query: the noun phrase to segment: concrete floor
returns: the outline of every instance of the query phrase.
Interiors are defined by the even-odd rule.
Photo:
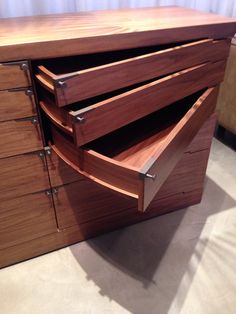
[[[212,147],[205,185],[204,195],[201,204],[163,216],[57,251],[2,270],[0,272],[0,314],[7,314],[71,314],[75,313],[84,314],[114,314],[118,313],[153,314],[177,313],[194,314],[236,314],[236,153],[215,139]]]

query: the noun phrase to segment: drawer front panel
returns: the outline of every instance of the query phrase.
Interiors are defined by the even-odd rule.
[[[58,223],[59,228],[66,228],[70,226],[78,224],[78,225],[107,216],[111,215],[116,212],[127,210],[132,207],[137,207],[137,203],[133,200],[129,198],[125,198],[104,189],[86,180],[81,180],[81,181],[62,186],[58,188],[58,193],[53,195]],[[155,199],[159,199],[166,198],[179,193],[186,193],[195,190],[201,190],[205,173],[209,152],[209,148],[200,152],[190,153],[186,153],[181,160],[176,166],[170,176],[155,197]]]
[[[3,122],[0,123],[0,158],[7,157],[34,151],[42,149],[43,147],[40,128],[37,117],[28,118]]]
[[[73,124],[75,143],[80,146],[132,122],[166,106],[196,92],[206,87],[210,87],[219,84],[223,79],[225,65],[225,61],[223,61],[183,71],[149,84],[145,86],[124,94],[113,99],[99,103],[90,108],[82,110],[74,114],[84,118],[81,124],[79,121]]]
[[[0,122],[3,121],[18,119],[22,118],[29,117],[36,115],[36,111],[34,99],[31,88],[24,88],[22,89],[14,89],[2,91],[0,91]]]
[[[50,188],[49,183],[48,174],[45,157],[43,150],[38,152],[6,158],[0,160],[0,179],[1,177],[0,186],[0,201],[7,200],[19,196],[27,194],[45,190]]]
[[[204,123],[214,110],[218,88],[211,88],[203,93],[196,94],[191,102],[191,106],[172,127],[164,122],[164,128],[157,127],[153,129],[145,129],[141,126],[139,131],[143,137],[143,132],[149,132],[147,137],[140,141],[140,137],[136,141],[132,138],[120,148],[117,146],[122,139],[127,141],[126,137],[120,137],[123,133],[117,134],[116,132],[115,138],[110,136],[107,141],[101,140],[92,146],[88,146],[81,149],[76,148],[70,140],[64,136],[62,132],[52,127],[52,131],[54,143],[52,147],[58,155],[61,158],[70,166],[81,174],[98,183],[112,190],[126,195],[138,200],[138,204],[139,210],[144,211],[168,177],[173,169],[189,146],[193,139]],[[157,121],[154,114],[155,119],[149,120],[155,127],[158,120],[160,122],[167,116],[160,116]],[[133,131],[125,129],[123,135],[130,131],[133,137]],[[206,144],[205,141],[199,146],[201,150]],[[111,145],[112,155],[107,150]],[[99,150],[99,146],[103,146],[103,151]],[[175,110],[173,114],[177,114]]]
[[[106,64],[67,74],[56,75],[44,67],[39,65],[39,73],[37,77],[40,83],[47,89],[55,94],[56,98],[56,102],[58,106],[63,106],[102,94],[116,90],[171,73],[209,61],[213,62],[226,59],[228,54],[229,45],[229,41],[224,40],[220,41],[206,40],[196,42],[177,46],[173,48],[166,49],[147,54],[140,55],[136,57],[125,59],[121,61]],[[60,64],[58,64],[59,70],[60,68]]]
[[[5,63],[0,64],[0,90],[10,89],[13,88],[26,87],[31,85],[30,76],[28,68],[28,64],[27,61],[23,61],[19,62]]]
[[[125,198],[106,190],[87,180],[81,180],[76,182],[65,185],[58,188],[58,192],[53,194],[54,201],[56,212],[58,224],[59,228],[63,229],[76,224],[80,225],[86,222],[95,220],[102,217],[109,215],[115,212],[125,210],[134,206],[135,204],[133,200]]]
[[[47,195],[44,191],[39,193],[31,194],[3,201],[0,202],[0,249],[2,249],[40,237],[57,231],[57,227],[51,195]]]
[[[49,117],[51,121],[61,128],[64,132],[72,134],[73,132],[74,141],[77,146],[81,146],[145,116],[152,113],[202,89],[210,86],[214,86],[222,81],[225,67],[225,61],[210,63],[187,69],[153,82],[119,95],[95,104],[81,110],[67,112],[63,109],[58,109],[51,103],[41,102],[41,107]],[[77,120],[78,117],[84,121]]]
[[[180,121],[168,136],[160,151],[157,152],[145,165],[141,171],[145,175],[144,182],[143,191],[139,200],[139,209],[146,209],[157,192],[166,180],[178,161],[197,133],[205,121],[213,112],[215,107],[219,88],[210,88],[204,93],[187,113]],[[147,174],[151,175],[155,179],[150,179]]]
[[[70,183],[81,180],[85,180],[84,179],[81,175],[68,165],[60,158],[55,154],[53,150],[50,150],[50,155],[46,155],[47,160],[47,164],[50,178],[50,180],[52,187],[54,187]]]

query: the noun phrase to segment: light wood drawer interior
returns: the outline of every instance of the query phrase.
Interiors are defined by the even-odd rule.
[[[59,228],[66,228],[73,225],[80,225],[98,219],[114,213],[121,212],[133,207],[135,208],[137,205],[133,199],[121,197],[117,194],[102,188],[93,183],[88,180],[81,180],[57,188],[57,193],[53,195],[58,223]],[[186,152],[176,166],[171,174],[161,188],[155,197],[155,199],[160,199],[169,197],[175,194],[187,193],[196,190],[201,190],[202,185],[209,153],[209,148],[198,152],[190,153]]]
[[[17,62],[0,63],[0,90],[4,90],[14,88],[27,87],[31,85],[28,62],[26,61],[20,61],[18,62]]]
[[[49,183],[48,174],[45,157],[43,151],[39,151],[32,153],[6,158],[0,159],[0,192],[0,202],[6,200],[19,196],[45,190],[50,188]]]
[[[51,195],[46,195],[45,191],[37,193],[31,194],[5,200],[0,202],[0,250],[21,243],[32,240],[57,231],[57,227]]]
[[[28,87],[24,88],[12,89],[1,91],[0,92],[0,122],[3,121],[12,120],[21,118],[30,117],[36,115],[36,111],[33,93],[32,89]]]
[[[81,55],[77,57],[43,60],[37,69],[38,73],[36,76],[40,84],[46,89],[55,95],[55,103],[59,106],[65,106],[72,103],[116,90],[155,78],[163,76],[193,66],[208,62],[214,62],[220,60],[225,60],[228,54],[229,41],[225,40],[216,41],[209,39],[183,44],[174,44],[166,46],[158,46],[118,51],[109,52],[87,55]]]
[[[102,96],[87,100],[62,108],[55,107],[55,103],[49,94],[44,94],[44,99],[40,103],[42,109],[51,120],[54,123],[65,132],[73,135],[74,142],[78,147],[124,126],[153,112],[169,105],[206,87],[214,86],[220,83],[223,78],[225,66],[225,61],[218,61],[220,62],[209,63],[186,69],[153,81],[149,83],[130,89],[114,92],[108,95]]]
[[[80,149],[76,148],[70,136],[66,135],[59,129],[52,125],[52,136],[54,143],[53,148],[57,154],[76,170],[96,182],[111,189],[129,196],[138,200],[138,206],[140,210],[145,210],[155,195],[167,178],[198,131],[206,120],[214,111],[215,103],[218,92],[218,88],[210,88],[205,91],[201,91],[186,98],[181,101],[156,112],[131,124],[92,142]]]
[[[3,158],[16,155],[34,151],[42,149],[43,145],[42,143],[41,134],[38,118],[35,116],[32,117],[14,120],[2,122],[0,124],[0,158]]]

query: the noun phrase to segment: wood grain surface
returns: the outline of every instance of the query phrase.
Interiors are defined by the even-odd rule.
[[[0,192],[0,201],[8,200],[20,196],[36,192],[43,191],[50,188],[48,176],[48,172],[46,166],[46,161],[44,156],[40,156],[39,154],[44,152],[41,151],[7,158],[0,159]]]
[[[190,206],[200,202],[202,193],[202,190],[196,190],[186,193],[176,194],[163,199],[156,199],[149,211],[144,214],[140,214],[135,207],[126,210],[108,215],[96,220],[90,221],[80,226],[76,225],[42,237],[17,245],[1,250],[0,251],[0,268],[7,266],[26,259],[30,258],[58,249],[95,236],[105,232],[107,232],[151,218],[175,210]]]
[[[88,180],[82,180],[58,187],[58,193],[53,195],[58,223],[59,228],[63,229],[77,224],[79,226],[84,223],[103,217],[107,215],[112,215],[113,212],[128,210],[129,208],[137,206],[135,201],[129,198],[122,197],[118,194],[113,193],[96,185]],[[206,149],[199,152],[185,154],[175,168],[158,193],[156,198],[165,198],[174,194],[182,193],[186,193],[194,190],[201,189],[205,173],[206,164],[208,159],[209,150]]]
[[[41,132],[39,124],[37,117],[29,117],[31,118],[26,118],[1,122],[0,123],[0,158],[3,158],[25,153],[31,152],[33,151],[42,149],[43,145],[41,136]],[[34,121],[37,121],[35,125]]]
[[[3,121],[18,119],[28,117],[35,116],[36,112],[35,103],[33,95],[29,96],[27,95],[27,91],[31,93],[31,89],[27,88],[22,88],[24,89],[19,88],[21,89],[15,89],[0,91],[0,122]]]
[[[157,192],[166,180],[185,150],[206,120],[214,111],[218,94],[219,88],[209,88],[195,103],[185,115],[172,130],[154,153],[149,155],[149,159],[142,168],[140,172],[146,175],[148,173],[156,176],[155,180],[150,180],[145,175],[143,190],[140,191],[139,206],[139,210],[145,210],[148,206]]]
[[[0,90],[23,87],[27,87],[31,85],[30,77],[29,75],[29,71],[23,71],[20,66],[21,66],[21,63],[15,63],[17,64],[11,63],[4,63],[0,64]],[[0,61],[2,61],[1,58],[0,56]]]
[[[54,210],[51,195],[46,195],[45,191],[26,195],[20,197],[12,198],[0,202],[0,250],[5,248],[38,238],[57,231],[57,228]]]
[[[209,39],[190,43],[183,45],[173,45],[173,48],[155,47],[156,51],[149,53],[142,51],[126,53],[121,61],[114,61],[123,57],[121,52],[115,58],[117,51],[113,58],[109,54],[109,57],[98,55],[93,55],[89,58],[80,61],[79,57],[68,62],[68,60],[52,60],[51,64],[58,74],[51,73],[50,62],[48,66],[50,70],[49,72],[44,66],[39,66],[39,72],[36,76],[41,84],[47,89],[55,94],[56,98],[56,105],[63,106],[80,101],[84,99],[107,93],[116,90],[171,73],[209,61],[213,62],[226,59],[229,51],[230,41],[225,40],[219,41],[213,41]],[[57,85],[59,80],[65,82],[65,86],[62,88]],[[109,63],[109,59],[114,62]],[[137,54],[134,58],[132,56]],[[62,74],[66,71],[68,73]]]
[[[196,95],[196,100],[184,116],[181,115],[180,120],[176,116],[177,121],[169,126],[164,123],[164,127],[151,132],[143,126],[139,125],[139,134],[134,127],[133,133],[140,137],[140,132],[148,132],[145,138],[143,133],[135,145],[135,141],[131,134],[129,142],[127,137],[120,150],[116,143],[122,143],[122,130],[118,132],[118,136],[111,135],[107,142],[102,139],[86,149],[76,149],[72,142],[64,136],[64,134],[52,126],[52,131],[54,142],[53,148],[57,154],[75,170],[97,183],[117,192],[127,195],[138,200],[140,210],[145,210],[178,161],[205,121],[214,110],[218,89],[216,88],[210,88],[200,96]],[[153,180],[145,177],[147,173],[153,175],[157,174],[157,178]],[[156,114],[151,122],[150,120],[150,128],[156,118]],[[165,117],[160,116],[158,122],[165,120]],[[124,137],[127,132],[130,133],[132,129],[123,132]]]
[[[70,115],[84,117],[83,123],[75,122],[73,124],[75,143],[80,146],[138,119],[175,102],[204,88],[213,86],[218,84],[223,80],[226,61],[220,61],[213,63],[209,63],[194,67],[178,72],[129,91],[114,97],[80,110],[74,112],[70,111]]]
[[[166,43],[206,38],[224,38],[231,37],[235,34],[236,20],[179,7],[158,7],[156,8],[134,9],[128,9],[107,11],[84,12],[73,14],[53,15],[33,17],[29,17],[6,19],[1,19],[0,24],[1,33],[0,38],[0,61],[23,59],[21,58],[32,59],[60,56],[64,56],[102,51],[123,49],[133,47],[148,46]]]

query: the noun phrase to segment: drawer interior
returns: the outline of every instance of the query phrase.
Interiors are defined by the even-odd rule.
[[[72,56],[70,58],[66,57],[49,59],[45,60],[41,60],[38,66],[40,71],[41,66],[45,67],[48,71],[55,75],[60,77],[60,75],[69,74],[71,75],[73,72],[84,71],[88,69],[116,62],[127,59],[133,58],[155,52],[171,48],[178,46],[182,44],[186,44],[188,42],[179,42],[171,44],[155,46],[145,47],[138,48],[125,50],[106,52],[91,54]]]
[[[90,153],[95,152],[119,162],[125,167],[140,170],[151,156],[160,149],[162,145],[171,131],[198,99],[206,90],[206,88],[173,104],[134,122],[111,133],[95,140],[92,142],[84,146],[83,148]]]

